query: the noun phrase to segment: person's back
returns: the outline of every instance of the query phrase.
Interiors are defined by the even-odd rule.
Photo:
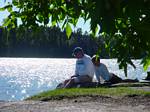
[[[87,75],[91,77],[92,79],[94,75],[94,66],[91,60],[91,57],[86,54],[83,55],[85,56],[81,57],[83,58],[77,59],[76,64],[75,74],[82,75],[80,76],[84,75]]]
[[[95,66],[95,73],[98,80],[99,81],[100,80],[99,77],[102,77],[105,81],[109,81],[112,77],[112,76],[109,72],[105,64],[101,63],[100,64],[99,66]]]

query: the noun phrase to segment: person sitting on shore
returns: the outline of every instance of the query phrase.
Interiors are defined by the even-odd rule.
[[[95,69],[95,74],[99,84],[100,82],[100,78],[101,76],[104,80],[104,81],[108,83],[108,82],[112,84],[114,84],[124,82],[134,82],[132,83],[136,82],[140,82],[139,81],[138,79],[123,79],[112,73],[109,73],[108,69],[107,69],[106,65],[100,62],[100,57],[96,55],[95,54],[92,58],[92,61],[94,65]]]
[[[96,78],[98,81],[99,84],[100,82],[100,77],[104,79],[105,82],[109,82],[112,83],[112,84],[121,82],[123,80],[121,78],[112,73],[109,73],[109,72],[105,64],[101,63],[100,60],[99,56],[95,55],[92,57],[92,61],[93,63],[95,68],[95,72]]]
[[[73,51],[73,55],[76,59],[77,57],[75,71],[75,75],[71,76],[71,78],[67,80],[65,80],[64,84],[64,88],[68,88],[73,87],[71,86],[77,83],[81,83],[92,82],[94,74],[94,66],[91,60],[91,57],[86,54],[84,54],[84,52],[82,48],[80,47],[76,47]]]

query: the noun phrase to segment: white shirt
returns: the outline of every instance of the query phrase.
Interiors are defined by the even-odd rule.
[[[92,78],[93,78],[95,70],[94,71],[94,66],[91,60],[91,57],[85,54],[84,55],[82,58],[76,60],[76,63],[75,74],[82,75],[88,75]]]
[[[95,74],[98,81],[99,83],[100,81],[100,77],[102,77],[105,81],[109,81],[112,77],[112,76],[109,72],[105,64],[101,63],[100,62],[100,66],[96,67],[98,66],[95,66]]]

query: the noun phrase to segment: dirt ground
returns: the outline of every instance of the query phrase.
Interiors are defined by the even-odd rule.
[[[150,96],[138,96],[135,95],[131,96],[126,96],[121,98],[117,97],[116,98],[100,96],[91,96],[81,97],[70,99],[57,100],[45,101],[27,101],[9,102],[0,102],[0,112],[150,112]]]

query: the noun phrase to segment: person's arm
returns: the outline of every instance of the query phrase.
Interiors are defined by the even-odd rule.
[[[102,73],[103,76],[102,76],[105,81],[109,81],[110,79],[110,75],[108,70],[105,64],[104,66],[103,64]]]
[[[72,75],[71,78],[79,76],[78,74],[74,74],[76,75]]]
[[[79,75],[79,71],[77,65],[78,67],[77,62],[78,64],[78,60],[76,60],[75,69],[75,74],[72,76],[70,77],[74,77]]]
[[[83,75],[87,75],[91,74],[91,70],[93,70],[93,76],[94,74],[94,67],[92,62],[91,59],[86,58],[86,59],[83,60],[83,64],[81,69],[80,70],[80,74]]]
[[[99,84],[100,82],[100,76],[98,72],[99,71],[95,71],[96,78],[98,82]]]

